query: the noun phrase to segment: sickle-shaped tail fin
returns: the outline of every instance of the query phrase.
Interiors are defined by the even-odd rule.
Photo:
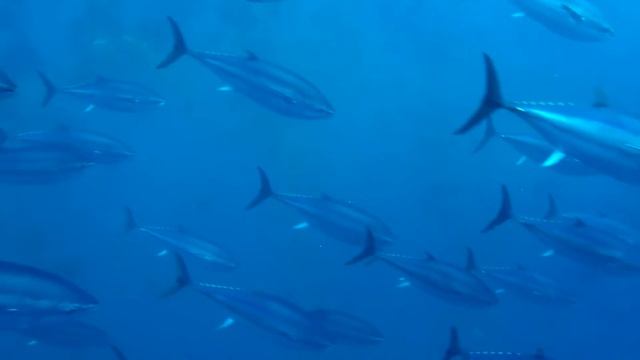
[[[450,360],[462,354],[461,348],[460,348],[458,331],[456,327],[452,327],[450,331],[450,336],[449,345],[445,353],[443,360]]]
[[[498,212],[494,219],[482,230],[483,234],[491,231],[505,222],[513,218],[512,208],[509,191],[504,184],[501,188],[502,196],[501,206]]]
[[[485,123],[486,122],[485,132],[482,139],[474,149],[473,152],[474,154],[478,152],[484,148],[493,138],[497,136],[497,133],[494,126],[493,121],[490,116],[486,119]]]
[[[42,107],[46,107],[58,91],[56,86],[54,84],[44,73],[40,72],[38,72],[38,76],[39,76],[44,86],[45,90],[45,94],[41,103]]]
[[[465,133],[474,128],[484,120],[488,118],[492,113],[499,109],[504,107],[504,103],[501,92],[497,72],[490,56],[486,54],[484,54],[486,77],[486,85],[485,94],[481,104],[476,111],[465,124],[455,131],[454,135],[460,135]]]
[[[375,256],[377,252],[377,248],[376,241],[375,237],[371,229],[367,229],[366,241],[362,250],[360,253],[345,263],[345,265],[353,265]]]
[[[250,210],[254,208],[263,202],[267,199],[274,195],[269,179],[265,171],[260,167],[257,168],[259,174],[260,180],[260,188],[258,193],[250,203],[246,206],[246,210]]]
[[[162,298],[170,297],[176,294],[182,290],[188,287],[192,284],[191,276],[189,272],[188,268],[184,259],[180,254],[176,252],[171,252],[174,257],[176,265],[176,273],[175,284],[162,294]]]
[[[162,62],[161,62],[155,67],[158,69],[166,68],[175,62],[180,58],[185,55],[189,54],[189,50],[184,39],[182,32],[177,22],[171,17],[167,17],[168,21],[170,25],[173,37],[173,47],[172,49]]]

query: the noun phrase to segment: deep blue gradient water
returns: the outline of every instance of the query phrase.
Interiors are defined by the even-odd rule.
[[[265,4],[242,1],[25,0],[0,2],[0,65],[19,84],[16,95],[0,102],[1,127],[10,134],[65,126],[103,132],[129,143],[137,155],[122,163],[91,167],[65,181],[40,185],[0,184],[0,259],[39,267],[70,279],[100,298],[99,309],[77,316],[107,331],[129,359],[441,359],[447,346],[450,326],[458,326],[464,346],[473,350],[533,352],[541,346],[552,359],[639,359],[640,277],[612,277],[558,256],[541,257],[548,249],[520,227],[510,223],[487,235],[479,232],[498,210],[500,183],[510,186],[516,212],[542,217],[549,192],[555,195],[560,210],[601,213],[631,225],[640,223],[639,189],[603,176],[582,178],[563,176],[531,164],[515,165],[520,155],[498,140],[478,154],[471,155],[482,131],[461,138],[451,134],[474,111],[484,92],[482,52],[491,53],[499,69],[504,92],[513,100],[558,101],[591,104],[596,88],[603,87],[614,106],[639,114],[640,75],[637,62],[640,55],[637,21],[640,8],[635,2],[594,0],[616,30],[616,38],[600,43],[575,42],[552,33],[531,20],[511,16],[517,10],[508,0],[458,1],[325,1],[291,0]],[[268,171],[275,191],[331,196],[352,201],[380,217],[398,234],[392,251],[420,257],[427,250],[442,259],[464,266],[466,247],[473,248],[480,265],[503,266],[522,264],[556,280],[577,296],[572,306],[539,305],[504,295],[496,307],[477,309],[451,305],[414,287],[397,288],[399,273],[380,263],[345,267],[344,262],[360,251],[309,229],[293,230],[303,220],[294,210],[271,200],[249,212],[243,209],[259,189],[257,165]],[[174,281],[172,258],[154,256],[164,248],[154,240],[125,232],[125,207],[131,207],[142,224],[183,226],[226,247],[240,263],[234,272],[217,272],[188,259],[193,278],[222,285],[263,290],[284,297],[308,309],[329,308],[348,312],[374,323],[386,336],[381,345],[365,347],[335,346],[321,353],[284,346],[242,319],[226,330],[215,330],[230,314],[226,309],[188,289],[167,300],[160,296]],[[311,121],[287,118],[260,107],[239,94],[216,91],[224,82],[189,58],[161,71],[154,68],[172,46],[167,16],[176,17],[193,49],[237,53],[249,51],[303,75],[324,92],[337,111],[333,118]],[[97,108],[85,113],[85,106],[60,95],[46,109],[40,106],[44,91],[35,71],[43,71],[61,86],[88,81],[99,75],[143,84],[165,97],[167,105],[152,111],[125,114]],[[0,359],[109,359],[114,357],[107,349],[60,348],[44,344],[28,345],[29,339],[4,332],[0,339]],[[493,120],[504,133],[534,133],[511,114],[502,111]]]

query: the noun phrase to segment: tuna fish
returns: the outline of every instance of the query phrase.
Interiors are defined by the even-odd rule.
[[[80,158],[76,155],[64,150],[44,149],[33,146],[25,145],[17,146],[4,144],[0,148],[0,182],[22,184],[45,184],[66,179],[75,174],[93,165],[93,163]]]
[[[44,73],[38,73],[46,90],[42,103],[42,107],[47,106],[54,96],[58,94],[64,94],[76,99],[86,106],[85,111],[90,111],[97,107],[109,110],[123,112],[136,112],[152,110],[165,104],[165,100],[153,91],[137,83],[107,79],[107,78],[99,76],[90,82],[61,88],[57,87]]]
[[[365,346],[376,345],[384,341],[384,336],[381,331],[372,324],[356,316],[337,310],[332,310],[320,309],[308,313],[322,333],[332,343],[353,346]]]
[[[280,340],[284,340],[285,344],[309,350],[323,350],[335,345],[360,346],[377,344],[383,340],[384,336],[375,326],[360,318],[342,311],[321,309],[309,311],[294,303],[282,297],[264,292],[200,282],[193,282],[184,259],[177,253],[171,253],[175,256],[177,268],[177,277],[173,286],[165,295],[169,296],[174,295],[182,289],[189,287],[220,304],[233,314],[251,323]],[[227,328],[235,323],[234,318],[227,318],[219,329]]]
[[[527,269],[524,266],[519,265],[511,267],[477,267],[477,274],[496,289],[496,293],[508,292],[526,300],[542,304],[557,304],[562,305],[575,303],[575,299],[569,295],[567,291],[554,281],[540,274]]]
[[[192,256],[204,261],[213,269],[226,271],[236,269],[237,263],[229,253],[220,246],[207,239],[192,234],[183,227],[179,226],[174,228],[169,227],[147,226],[140,226],[137,222],[131,209],[127,208],[126,211],[127,219],[126,228],[128,232],[136,231],[147,235],[154,239],[158,240],[170,248],[170,250],[175,251]]]
[[[113,163],[122,161],[133,156],[134,154],[130,147],[121,141],[109,136],[90,131],[77,130],[63,126],[50,130],[24,132],[16,135],[16,140],[31,147],[41,149],[47,151],[68,151],[84,161],[94,163]]]
[[[485,55],[487,79],[486,92],[481,105],[470,119],[456,131],[456,135],[466,133],[487,118],[498,109],[506,109],[524,120],[548,142],[555,149],[542,166],[555,166],[568,156],[578,160],[586,166],[598,172],[632,184],[640,184],[640,120],[628,114],[619,112],[607,107],[581,107],[566,103],[506,102],[502,97],[496,70],[490,57]]]
[[[418,285],[425,291],[448,302],[458,305],[473,307],[488,307],[498,304],[498,299],[494,291],[479,277],[475,274],[476,270],[473,254],[469,249],[466,267],[461,267],[438,260],[433,255],[428,254],[423,258],[409,257],[390,254],[378,253],[376,241],[372,232],[368,231],[366,244],[362,252],[349,261],[346,265],[352,265],[368,259],[374,259],[379,260],[402,273],[414,284]]]
[[[491,119],[487,119],[485,134],[482,140],[476,148],[475,152],[480,150],[492,139],[496,137],[513,148],[523,156],[517,162],[518,166],[527,160],[529,160],[541,167],[549,157],[554,153],[556,149],[548,143],[535,137],[524,135],[509,135],[496,132]],[[585,166],[582,162],[570,156],[566,156],[555,165],[549,168],[561,174],[575,176],[587,176],[597,174],[594,170]]]
[[[521,225],[530,233],[554,252],[594,268],[615,274],[637,274],[640,270],[640,232],[615,221],[588,214],[558,214],[554,199],[550,197],[549,210],[544,218],[538,218],[518,216],[513,213],[509,192],[507,188],[502,186],[502,205],[496,217],[486,226],[483,232],[491,231],[508,220],[512,220]]]
[[[188,48],[181,31],[175,19],[168,17],[174,40],[173,49],[157,67],[162,68],[167,67],[183,56],[189,56],[218,76],[226,85],[225,89],[232,90],[245,96],[267,109],[288,117],[304,119],[324,119],[332,116],[335,111],[327,99],[315,85],[301,76],[285,68],[262,59],[252,52],[239,55],[234,55],[196,51]]]
[[[12,95],[16,92],[17,88],[17,86],[11,79],[4,71],[0,70],[0,98],[3,98],[8,97]]]
[[[46,345],[69,348],[109,348],[118,360],[126,360],[124,353],[116,346],[110,336],[103,330],[94,325],[73,319],[65,318],[46,318],[44,319],[31,319],[17,326],[14,331],[34,342],[41,343]]]
[[[330,237],[342,242],[354,245],[361,246],[366,233],[366,229],[371,229],[382,244],[389,244],[392,240],[393,234],[390,228],[379,218],[365,210],[358,207],[350,202],[339,200],[327,195],[317,196],[294,194],[277,193],[273,191],[268,177],[262,168],[258,168],[261,185],[259,192],[253,200],[248,204],[247,209],[252,209],[268,199],[274,199],[297,210],[303,217],[311,228],[316,229]]]
[[[188,286],[210,299],[220,304],[233,314],[253,324],[267,333],[275,336],[280,340],[284,340],[287,345],[291,345],[311,350],[323,350],[333,345],[318,328],[312,318],[304,309],[284,298],[266,293],[206,283],[193,283],[183,258],[174,252],[178,267],[178,275],[175,286],[166,295],[171,295]]]
[[[535,353],[530,354],[513,352],[497,351],[469,351],[461,349],[457,328],[453,327],[450,334],[450,340],[448,348],[444,356],[443,360],[546,360],[551,360],[551,358],[547,357],[542,349],[538,349]]]
[[[513,3],[530,18],[538,22],[551,31],[560,35],[574,40],[591,42],[607,40],[614,36],[614,31],[611,26],[607,23],[600,11],[593,4],[586,0],[512,0]]]
[[[0,310],[0,314],[13,314],[31,316],[42,316],[68,314],[88,310],[97,306],[99,300],[75,284],[55,274],[29,266],[5,261],[0,261]]]

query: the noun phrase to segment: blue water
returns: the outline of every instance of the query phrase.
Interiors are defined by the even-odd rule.
[[[451,135],[479,103],[484,85],[481,52],[490,52],[499,66],[505,91],[514,99],[565,101],[590,104],[596,87],[604,87],[614,105],[638,113],[640,41],[636,25],[640,7],[632,2],[593,0],[616,28],[616,38],[600,43],[582,43],[562,38],[529,20],[510,16],[517,10],[507,0],[467,1],[284,1],[263,4],[240,1],[67,0],[58,2],[28,0],[0,3],[0,64],[18,84],[18,94],[1,102],[2,126],[8,133],[68,126],[99,131],[123,140],[135,149],[135,158],[121,163],[90,168],[64,181],[41,185],[0,184],[0,258],[35,266],[64,276],[99,297],[100,307],[79,317],[108,331],[129,359],[441,359],[448,342],[449,327],[458,326],[464,346],[474,350],[534,352],[539,346],[555,359],[639,359],[640,278],[608,276],[560,257],[540,257],[548,249],[513,223],[484,236],[479,232],[499,206],[499,184],[509,184],[518,213],[544,215],[547,193],[554,193],[562,211],[600,212],[631,225],[638,223],[637,188],[603,177],[568,177],[528,164],[515,166],[519,155],[498,140],[478,155],[470,155],[481,131],[461,138]],[[397,234],[394,252],[419,255],[426,251],[463,266],[466,246],[474,249],[480,265],[524,265],[555,279],[578,296],[573,306],[544,306],[505,296],[495,308],[475,309],[451,305],[414,288],[396,288],[398,273],[381,264],[346,267],[342,264],[359,250],[309,229],[292,230],[303,219],[291,209],[271,200],[249,213],[243,209],[258,190],[257,165],[267,169],[276,190],[306,194],[327,194],[354,202],[381,217]],[[335,347],[319,352],[288,348],[243,320],[220,332],[215,329],[230,314],[223,307],[189,290],[165,300],[158,296],[173,282],[174,266],[170,258],[154,256],[163,247],[152,240],[126,234],[124,207],[132,207],[142,223],[172,226],[182,225],[223,245],[239,260],[234,272],[213,272],[197,261],[190,261],[193,277],[217,284],[262,290],[288,298],[303,307],[339,309],[371,321],[386,335],[381,345],[366,347]],[[303,75],[321,89],[337,110],[331,119],[311,121],[286,118],[254,104],[241,95],[214,90],[223,84],[213,74],[187,58],[164,70],[154,69],[172,44],[165,16],[178,18],[190,44],[196,49],[238,53],[248,50]],[[61,96],[44,109],[39,105],[44,91],[35,70],[44,71],[60,84],[81,83],[100,75],[144,84],[167,99],[166,106],[150,112],[122,113],[99,109],[84,113],[86,107]],[[28,340],[9,333],[0,337],[2,359],[113,359],[109,350],[27,345]],[[506,111],[493,119],[502,132],[532,133]]]

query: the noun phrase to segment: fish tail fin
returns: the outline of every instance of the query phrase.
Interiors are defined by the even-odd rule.
[[[38,72],[38,76],[39,76],[45,88],[45,94],[41,103],[42,107],[46,107],[58,91],[57,88],[51,80],[42,72]]]
[[[17,85],[16,84],[9,76],[4,70],[0,70],[0,79],[7,84],[14,90],[17,89]]]
[[[486,123],[485,132],[481,140],[475,148],[474,147],[473,154],[477,153],[485,147],[493,138],[497,136],[497,132],[493,123],[493,121],[489,115],[486,120]]]
[[[260,188],[258,193],[250,203],[246,206],[246,210],[250,210],[254,208],[270,197],[274,194],[268,177],[265,171],[260,167],[257,168],[260,178]]]
[[[505,185],[502,185],[501,189],[502,195],[501,206],[497,214],[493,220],[482,230],[483,234],[491,231],[505,222],[513,218],[513,214],[509,191]]]
[[[126,220],[125,225],[125,229],[127,233],[131,232],[139,228],[139,226],[136,219],[132,209],[130,207],[126,207],[125,210]]]
[[[176,252],[171,252],[174,257],[176,265],[176,276],[174,284],[166,291],[162,295],[163,298],[171,297],[178,293],[185,288],[191,285],[192,281],[188,268],[184,259],[180,254]]]
[[[162,62],[161,62],[155,67],[158,69],[166,68],[175,62],[183,56],[188,54],[189,50],[185,41],[181,30],[176,20],[171,17],[167,17],[168,21],[170,25],[173,37],[173,45],[172,49]]]
[[[474,252],[471,248],[467,247],[467,254],[466,265],[465,267],[468,272],[472,272],[478,269],[477,264],[476,258]]]
[[[504,107],[504,103],[501,92],[498,76],[493,61],[489,55],[484,54],[486,77],[486,87],[484,97],[481,104],[473,115],[469,118],[465,124],[455,131],[454,135],[459,135],[464,134],[475,127],[497,110]]]
[[[462,354],[462,351],[460,347],[458,331],[456,327],[452,327],[450,331],[449,345],[442,360],[449,360],[454,358]]]
[[[344,264],[346,265],[353,265],[375,256],[377,252],[377,246],[375,237],[371,229],[367,229],[366,240],[363,248],[361,252],[351,259]]]
[[[110,345],[109,347],[115,356],[118,360],[127,360],[127,358],[124,354],[120,349],[120,348],[115,345]]]

